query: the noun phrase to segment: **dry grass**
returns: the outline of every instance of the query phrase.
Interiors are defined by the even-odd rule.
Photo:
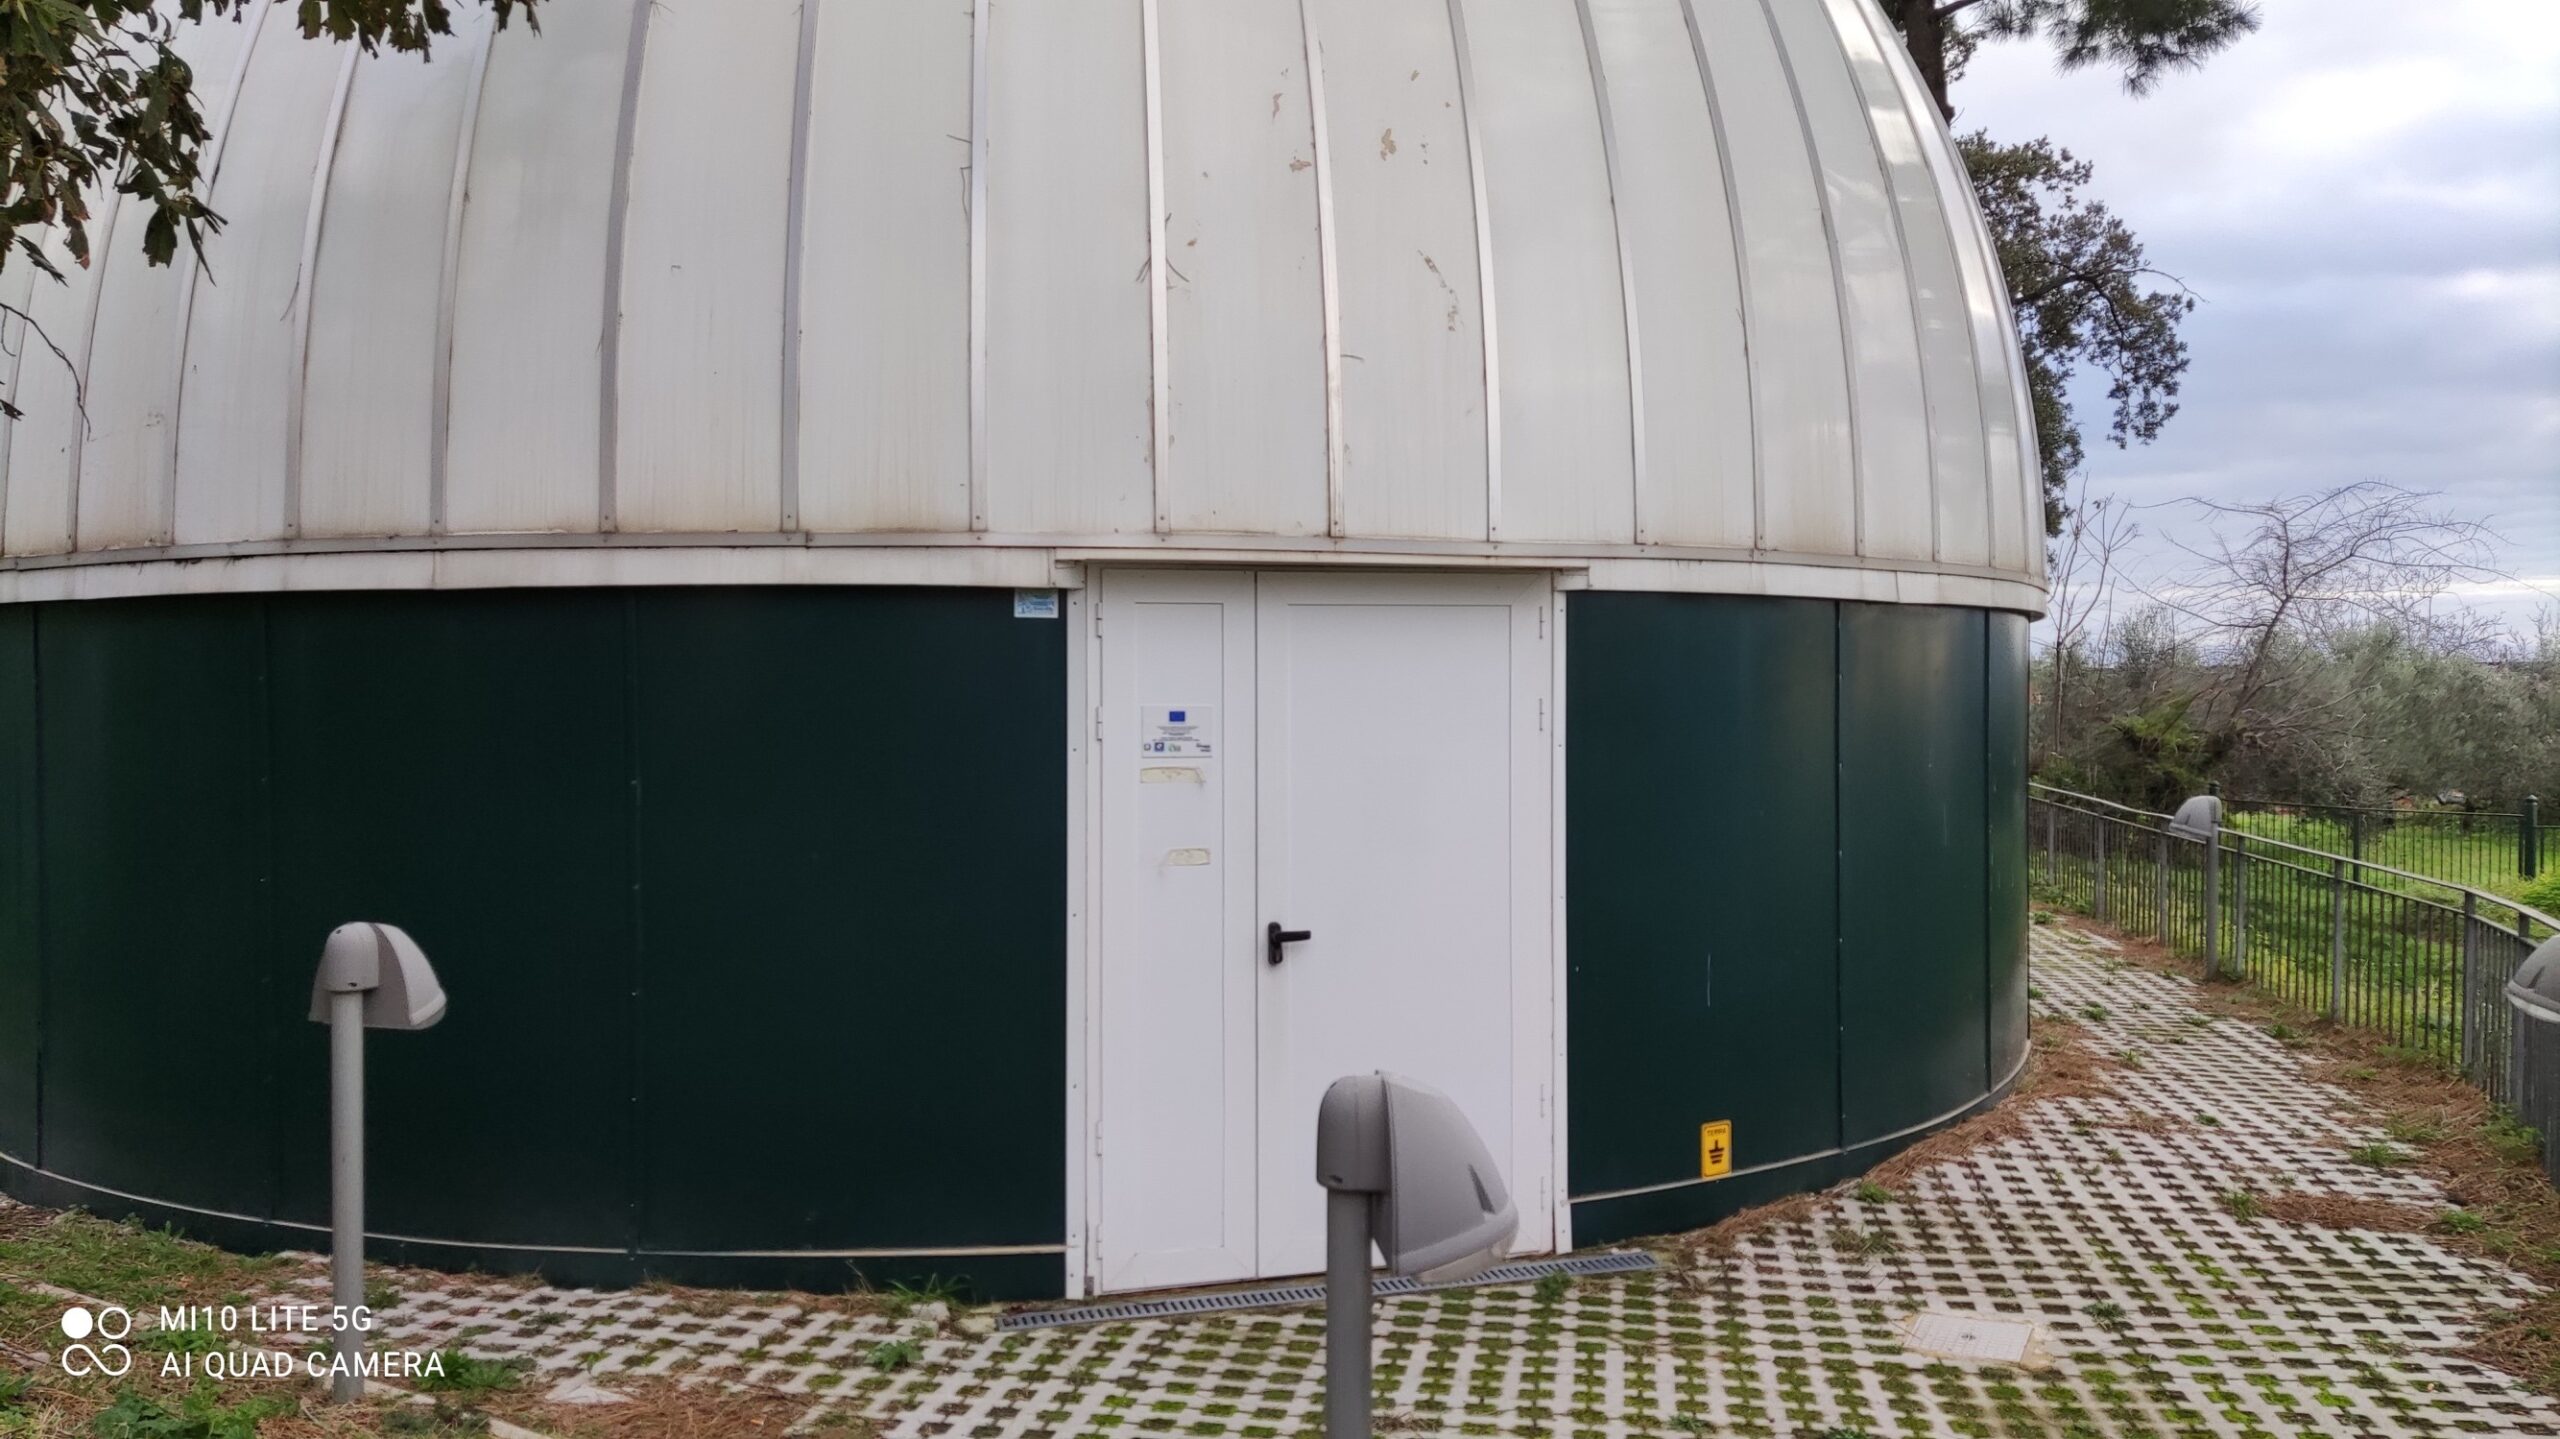
[[[491,1396],[477,1402],[488,1413],[563,1439],[728,1439],[732,1436],[780,1435],[816,1402],[811,1396],[787,1396],[704,1381],[689,1385],[663,1376],[614,1380],[609,1387],[631,1397],[623,1404],[576,1406],[553,1403],[530,1395]],[[868,1423],[849,1414],[830,1414],[816,1433],[834,1436],[867,1436],[873,1432]]]
[[[2371,1230],[2389,1232],[2421,1232],[2437,1219],[2433,1212],[2395,1202],[2324,1193],[2291,1190],[2257,1196],[2259,1210],[2267,1216],[2286,1222],[2326,1228]]]

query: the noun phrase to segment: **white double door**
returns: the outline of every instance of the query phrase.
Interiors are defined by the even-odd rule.
[[[1096,958],[1089,1253],[1099,1289],[1118,1290],[1314,1272],[1322,1267],[1323,1198],[1314,1178],[1314,1121],[1321,1092],[1338,1076],[1388,1068],[1452,1094],[1486,1139],[1521,1209],[1520,1253],[1554,1246],[1555,1078],[1552,632],[1547,578],[1143,571],[1106,573],[1099,587],[1098,766],[1100,903]]]

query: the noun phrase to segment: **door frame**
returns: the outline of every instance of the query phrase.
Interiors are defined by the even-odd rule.
[[[1091,1241],[1100,1214],[1099,1119],[1103,864],[1101,833],[1102,753],[1096,738],[1101,721],[1101,596],[1108,574],[1128,570],[1294,571],[1295,567],[1268,564],[1087,566],[1083,585],[1062,594],[1067,650],[1066,1041],[1064,1294],[1071,1299],[1100,1294],[1099,1253]],[[1540,597],[1548,660],[1544,753],[1549,781],[1546,859],[1548,877],[1547,1111],[1550,1142],[1547,1244],[1558,1254],[1572,1249],[1568,1171],[1568,1072],[1566,1048],[1565,738],[1566,590],[1561,573],[1484,566],[1378,569],[1363,566],[1345,571],[1343,578],[1488,576],[1488,571],[1543,582]],[[1531,1230],[1520,1237],[1534,1242],[1542,1236]]]

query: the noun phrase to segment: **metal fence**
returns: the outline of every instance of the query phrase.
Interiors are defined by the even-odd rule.
[[[2515,878],[2533,879],[2540,871],[2544,844],[2537,797],[2527,797],[2517,811],[2347,807],[2234,797],[2226,800],[2228,824],[2249,834],[2463,884],[2491,887]]]
[[[2249,982],[2314,1013],[2381,1033],[2393,1043],[2447,1062],[2499,1101],[2515,1103],[2509,1076],[2511,1016],[2503,988],[2529,953],[2560,921],[2502,896],[2416,872],[2223,826],[2209,839],[2173,833],[2167,816],[2041,785],[2030,788],[2030,869],[2042,899],[2204,962],[2207,975]]]

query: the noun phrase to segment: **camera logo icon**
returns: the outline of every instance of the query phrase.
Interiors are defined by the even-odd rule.
[[[102,1306],[94,1312],[85,1305],[72,1305],[63,1312],[58,1325],[67,1342],[58,1359],[66,1375],[121,1377],[131,1370],[133,1360],[131,1349],[121,1342],[131,1336],[133,1323],[130,1313],[120,1306]]]

